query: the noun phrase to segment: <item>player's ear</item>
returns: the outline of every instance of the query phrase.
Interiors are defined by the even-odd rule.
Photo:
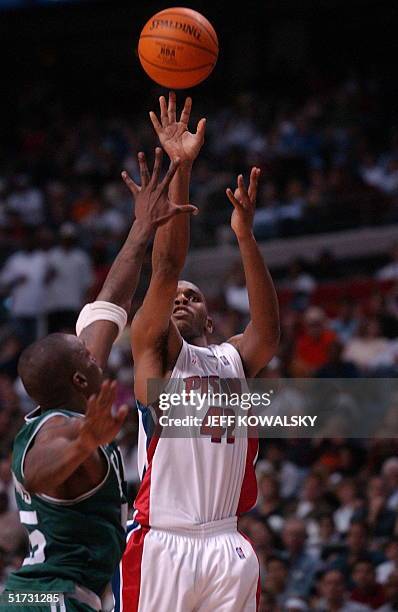
[[[72,379],[73,383],[78,389],[82,391],[86,389],[88,385],[88,381],[86,377],[82,372],[76,371],[73,375]]]
[[[205,328],[207,333],[209,334],[213,333],[214,327],[212,319],[209,317],[206,318],[206,323]]]

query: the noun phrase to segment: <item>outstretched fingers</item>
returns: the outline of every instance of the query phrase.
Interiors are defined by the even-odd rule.
[[[188,97],[187,97],[185,101],[184,107],[183,107],[180,118],[180,122],[187,126],[188,126],[191,111],[192,107],[192,98]]]
[[[138,161],[140,173],[141,183],[141,187],[146,187],[149,182],[150,178],[150,174],[148,168],[145,155],[143,152],[139,152],[138,155]]]
[[[200,138],[202,142],[204,141],[206,126],[206,120],[207,119],[204,118],[200,119],[197,125],[196,134]]]
[[[257,195],[258,184],[261,173],[261,171],[258,167],[253,167],[251,171],[249,185],[248,193],[251,203],[254,205],[256,201]]]
[[[236,198],[234,194],[230,188],[227,188],[226,190],[226,194],[231,203],[237,210],[244,209],[244,207],[242,203]]]
[[[160,147],[156,147],[155,152],[155,158],[152,175],[150,181],[152,189],[155,189],[158,183],[159,177],[160,172],[162,163],[163,153],[162,149]]]
[[[152,111],[149,112],[150,119],[154,128],[156,133],[159,135],[159,134],[162,129],[162,125],[159,121],[157,115]]]
[[[139,193],[140,189],[138,185],[133,181],[127,172],[128,171],[123,171],[121,174],[123,180],[126,185],[132,194],[135,196]]]
[[[166,100],[164,96],[160,96],[159,100],[161,124],[163,128],[168,126],[169,123],[167,105]]]
[[[169,93],[168,112],[168,118],[169,124],[174,124],[176,121],[176,95],[174,91],[170,91]]]

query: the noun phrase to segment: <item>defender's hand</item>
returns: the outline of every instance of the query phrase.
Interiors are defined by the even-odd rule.
[[[247,191],[242,174],[237,177],[237,187],[234,193],[228,188],[226,192],[228,198],[234,207],[231,219],[231,227],[239,240],[252,235],[254,217],[257,191],[259,177],[261,172],[259,168],[253,167],[251,171],[249,188]]]
[[[120,430],[127,415],[128,409],[127,405],[120,406],[114,414],[112,411],[112,407],[115,400],[116,392],[116,382],[111,382],[107,380],[102,383],[100,391],[97,395],[93,395],[89,398],[85,415],[80,424],[79,439],[85,448],[94,450],[100,446],[112,442]]]
[[[198,123],[196,132],[192,133],[188,131],[188,126],[192,105],[192,100],[190,97],[186,98],[179,122],[176,118],[176,96],[175,92],[170,92],[167,106],[165,97],[161,96],[159,100],[160,104],[160,121],[154,112],[150,111],[150,118],[162,146],[165,150],[171,160],[180,159],[181,164],[192,164],[198,155],[204,141],[206,120],[203,117]]]
[[[149,172],[144,153],[140,152],[138,158],[141,180],[141,186],[138,186],[131,178],[125,170],[122,174],[122,178],[135,199],[135,214],[136,222],[143,226],[154,230],[165,223],[175,215],[183,213],[197,213],[197,207],[188,204],[179,206],[169,201],[168,194],[169,186],[172,179],[179,166],[180,162],[178,158],[172,161],[166,174],[163,180],[159,182],[159,177],[163,155],[162,149],[158,147],[155,151],[155,160],[152,175]]]

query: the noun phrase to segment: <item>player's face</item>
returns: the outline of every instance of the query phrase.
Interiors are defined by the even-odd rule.
[[[100,389],[103,376],[103,371],[98,365],[94,357],[90,352],[84,343],[78,340],[77,357],[77,368],[85,378],[87,384],[83,387],[84,394],[88,397],[94,393],[98,393]]]
[[[189,340],[194,338],[203,336],[208,330],[208,316],[207,307],[204,296],[198,288],[194,284],[184,281],[179,281],[173,309],[172,318],[184,339]]]

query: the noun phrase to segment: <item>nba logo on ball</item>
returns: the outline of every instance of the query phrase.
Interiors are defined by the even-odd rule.
[[[244,559],[246,558],[244,553],[241,547],[236,547],[236,551],[239,557],[239,558]]]
[[[145,25],[140,35],[138,47],[138,53],[141,64],[145,71],[152,80],[159,84],[172,89],[180,89],[192,87],[206,79],[215,66],[218,56],[218,42],[217,35],[212,25],[203,15],[191,9],[179,7],[165,9],[154,15]]]

